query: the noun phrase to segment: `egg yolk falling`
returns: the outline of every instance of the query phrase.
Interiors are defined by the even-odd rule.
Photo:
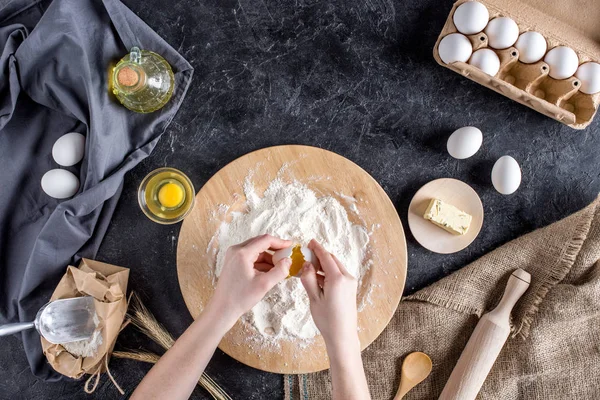
[[[184,196],[184,192],[183,188],[178,185],[174,183],[165,183],[159,190],[158,195],[158,199],[161,205],[167,208],[173,208],[179,206],[183,202]]]
[[[288,277],[292,277],[298,274],[298,273],[302,268],[305,261],[304,256],[302,253],[300,244],[293,247],[291,256],[292,264],[290,268]]]

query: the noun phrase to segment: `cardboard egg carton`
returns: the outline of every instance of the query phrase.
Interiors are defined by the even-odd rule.
[[[514,47],[502,50],[491,49],[498,54],[500,61],[500,70],[493,78],[479,69],[466,63],[460,62],[445,64],[439,56],[438,47],[442,38],[449,34],[458,32],[453,22],[453,15],[457,7],[468,0],[458,0],[454,5],[438,38],[433,53],[435,60],[440,64],[470,79],[575,129],[583,129],[589,125],[593,119],[600,103],[600,93],[590,95],[578,91],[581,83],[575,76],[561,81],[549,77],[549,67],[543,60],[533,64],[520,63],[518,50]],[[490,20],[497,17],[510,17],[518,24],[520,33],[528,31],[536,31],[545,36],[549,50],[559,45],[571,47],[578,55],[580,64],[590,61],[600,62],[600,22],[597,18],[600,13],[600,1],[596,0],[477,0],[488,8]],[[487,36],[482,32],[474,35],[466,35],[473,46],[473,52],[479,49],[488,47]]]

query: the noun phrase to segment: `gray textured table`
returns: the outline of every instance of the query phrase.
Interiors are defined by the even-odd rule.
[[[149,221],[140,211],[135,197],[138,184],[148,171],[167,165],[184,170],[198,189],[225,164],[248,152],[272,145],[298,143],[326,148],[351,159],[373,175],[391,197],[406,228],[406,213],[411,197],[422,184],[439,177],[454,177],[469,183],[481,196],[486,214],[482,233],[468,249],[450,256],[432,254],[418,245],[407,230],[409,265],[406,294],[422,288],[515,237],[562,218],[590,202],[600,191],[599,119],[584,131],[575,131],[436,65],[432,57],[432,47],[451,7],[452,0],[390,1],[383,0],[287,1],[196,1],[124,0],[127,5],[188,59],[196,70],[185,103],[152,155],[126,177],[124,191],[97,259],[131,268],[130,287],[140,293],[147,305],[173,334],[179,335],[192,321],[180,293],[176,271],[176,246],[180,226],[160,226]],[[2,340],[0,348],[0,399],[87,398],[80,382],[44,383],[36,380],[29,371],[20,341],[13,337]],[[279,399],[283,392],[282,377],[248,368],[217,351],[207,370],[235,399]],[[495,192],[489,179],[494,160],[505,154],[513,155],[522,165],[524,183],[515,195],[504,197]],[[474,158],[462,161],[451,159],[445,151],[445,139],[456,127],[476,124],[484,133],[484,145]],[[150,366],[116,359],[111,364],[112,373],[129,395]],[[128,327],[119,341],[121,347],[157,349]],[[120,396],[105,378],[93,397],[111,399]],[[192,398],[207,399],[206,393],[197,388]]]

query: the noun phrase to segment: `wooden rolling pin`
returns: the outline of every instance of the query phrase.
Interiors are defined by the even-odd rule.
[[[482,316],[471,336],[439,398],[441,400],[470,400],[475,399],[510,333],[509,317],[514,306],[530,285],[531,275],[522,269],[517,269],[510,276],[503,296],[498,306],[490,312]]]

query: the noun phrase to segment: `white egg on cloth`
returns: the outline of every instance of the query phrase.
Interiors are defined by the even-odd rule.
[[[60,137],[53,146],[52,151],[53,157],[57,164],[64,166],[72,166],[83,160],[85,149],[85,138],[82,134],[75,132],[70,132]]]
[[[494,165],[492,170],[491,177],[494,188],[500,193],[506,195],[514,193],[520,185],[521,181],[521,170],[517,161],[511,156],[506,155],[499,158]]]
[[[575,74],[576,78],[580,80],[582,86],[578,89],[583,93],[588,94],[594,94],[600,92],[600,64],[593,62],[588,62],[581,65],[577,70]]]
[[[459,33],[453,33],[444,37],[440,42],[438,48],[439,56],[444,63],[449,64],[459,61],[463,62],[467,62],[471,56],[472,52],[472,47],[471,43],[467,37]]]
[[[486,6],[479,2],[475,1],[469,1],[462,4],[455,10],[453,18],[454,24],[459,32],[466,35],[472,35],[481,32],[486,26],[489,20],[489,12]]]
[[[549,76],[555,79],[560,80],[569,78],[575,74],[579,65],[579,60],[577,55],[573,49],[565,46],[559,46],[550,50],[545,56],[544,60],[549,66]]]
[[[519,61],[529,64],[530,63],[534,63],[540,61],[546,53],[547,49],[547,43],[545,38],[540,33],[533,31],[528,31],[520,35],[515,45],[515,46],[519,52]]]
[[[507,17],[499,17],[491,20],[486,27],[484,32],[488,37],[488,42],[489,46],[495,49],[505,49],[515,44],[519,35],[519,28],[515,21]]]
[[[76,194],[79,188],[79,180],[72,172],[62,169],[52,169],[44,174],[41,180],[41,186],[44,192],[49,196],[58,199],[64,199],[69,198]]]
[[[469,64],[481,70],[487,74],[491,76],[495,76],[498,72],[500,67],[500,61],[498,56],[492,49],[480,49],[473,53],[469,61]]]
[[[454,159],[465,159],[474,155],[482,145],[483,137],[481,130],[472,126],[467,126],[458,129],[451,134],[447,142],[447,151]]]

